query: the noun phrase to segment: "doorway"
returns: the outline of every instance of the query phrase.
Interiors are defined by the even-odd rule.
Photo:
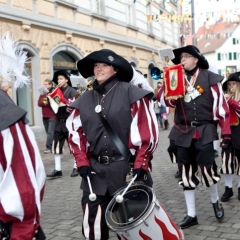
[[[32,126],[34,125],[33,103],[33,92],[32,81],[30,81],[30,83],[21,88],[18,88],[16,91],[16,101],[17,105],[26,111],[27,111],[27,115],[26,116],[29,121],[29,125]],[[25,63],[25,68],[24,70],[26,75],[28,75],[32,80],[32,56],[28,51],[27,56],[29,60],[29,61],[26,65]]]

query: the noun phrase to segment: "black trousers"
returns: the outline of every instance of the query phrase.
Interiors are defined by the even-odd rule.
[[[54,134],[54,138],[52,148],[52,152],[55,154],[62,154],[63,152],[63,148],[65,140],[68,142],[68,132],[63,132],[55,131]]]
[[[240,175],[240,149],[234,149],[231,143],[230,145],[226,148],[222,148],[221,156],[222,158],[222,165],[220,169],[220,173],[223,174],[233,174]]]
[[[201,143],[201,139],[193,139],[191,144],[189,148],[182,147],[178,146],[177,149],[178,161],[178,165],[181,176],[181,178],[179,181],[179,185],[182,185],[185,190],[190,189],[194,189],[198,185],[200,181],[204,186],[209,187],[221,180],[220,179],[220,175],[218,174],[217,167],[215,160],[214,150],[212,142],[208,144],[202,145]],[[198,176],[198,168],[201,172],[201,176]]]
[[[175,140],[170,139],[170,144],[167,150],[168,150],[169,155],[172,162],[173,163],[178,163],[177,156],[177,146],[175,144]]]
[[[105,240],[109,239],[109,231],[105,218],[105,212],[109,203],[113,197],[106,193],[105,196],[101,196],[97,195],[97,197],[95,201],[90,201],[89,198],[89,193],[85,191],[83,193],[81,204],[82,202],[82,207],[84,215],[83,214],[82,232],[85,238],[91,240]]]

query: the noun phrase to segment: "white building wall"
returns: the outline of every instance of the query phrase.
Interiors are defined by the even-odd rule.
[[[198,15],[196,16],[195,21],[195,27],[196,31],[200,26],[202,26],[208,17],[209,21],[208,24],[213,24],[216,22],[215,20],[220,18],[223,13],[226,21],[232,19],[236,14],[240,13],[240,1],[238,0],[194,0],[194,13]]]
[[[166,42],[170,45],[178,46],[179,32],[179,24],[175,23],[171,23],[170,21],[160,20],[159,22],[155,21],[149,23],[147,20],[147,14],[155,15],[159,15],[161,11],[152,4],[147,6],[146,4],[146,0],[138,0],[134,5],[133,0],[80,0],[66,0],[64,1],[77,6],[81,9],[85,10],[101,15],[105,12],[104,16],[110,20],[118,21],[123,24],[131,25],[137,28],[141,31],[150,33],[161,39]],[[176,8],[174,9],[168,1],[165,1],[165,9],[169,13],[177,13]],[[160,5],[162,2],[162,0],[155,0],[154,2]],[[102,7],[106,8],[103,11]]]
[[[216,49],[216,51],[204,54],[204,55],[210,63],[214,63],[220,71],[221,73],[221,75],[226,76],[227,67],[232,66],[236,66],[238,72],[239,70],[240,72],[240,40],[238,44],[233,44],[233,38],[235,38],[234,35],[239,36],[240,32],[240,27],[238,27],[234,33],[233,37],[228,38],[225,42],[220,48]],[[232,53],[232,58],[230,61],[229,57],[229,53]],[[221,56],[221,60],[218,59],[218,54],[222,55]],[[234,59],[234,51],[236,54],[236,58],[238,59]]]

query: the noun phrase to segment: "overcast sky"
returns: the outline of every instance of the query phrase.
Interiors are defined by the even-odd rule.
[[[209,17],[209,24],[214,24],[216,19],[220,19],[221,14],[222,15],[224,16],[226,21],[231,21],[234,15],[240,14],[240,0],[193,0],[194,6],[194,12],[196,17],[194,18],[195,22],[195,29],[197,30],[199,26],[202,26],[204,22],[206,22],[207,17]],[[191,0],[183,0],[183,14],[192,13],[192,9]]]

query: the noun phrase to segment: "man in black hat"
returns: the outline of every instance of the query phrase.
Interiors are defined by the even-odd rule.
[[[69,114],[67,110],[67,105],[64,104],[64,106],[59,107],[57,112],[56,115],[56,120],[54,133],[53,146],[52,152],[54,153],[55,165],[55,167],[52,173],[47,175],[47,177],[52,178],[61,177],[62,175],[61,164],[61,155],[63,152],[63,148],[65,140],[68,140],[68,130],[66,127],[66,120]],[[66,70],[59,70],[54,73],[54,76],[52,81],[57,84],[57,89],[54,90],[60,89],[63,94],[64,98],[59,100],[63,102],[68,102],[75,99],[74,98],[79,93],[74,89],[72,87],[69,74]],[[73,170],[71,174],[71,178],[72,177],[78,176],[78,172],[76,167],[76,163],[74,160],[74,165]],[[51,100],[50,103],[51,105]]]
[[[195,46],[190,45],[173,50],[175,58],[172,60],[174,64],[181,64],[185,72],[185,96],[176,100],[164,100],[167,106],[175,107],[175,125],[170,133],[169,138],[174,140],[177,147],[177,153],[179,170],[181,178],[178,183],[183,187],[187,208],[187,216],[178,224],[180,228],[187,228],[192,225],[198,224],[195,205],[195,189],[200,182],[207,187],[208,187],[216,219],[220,221],[224,218],[224,211],[222,206],[219,202],[217,183],[220,179],[216,165],[213,145],[213,141],[218,139],[216,123],[220,126],[223,140],[222,144],[228,144],[231,139],[231,133],[229,125],[229,110],[225,99],[222,90],[221,82],[223,77],[208,70],[208,62]],[[163,90],[158,93],[157,99],[161,98]],[[198,168],[201,172],[201,179],[198,173]]]
[[[67,124],[69,131],[69,143],[78,166],[79,172],[82,178],[81,189],[83,190],[82,207],[84,212],[83,227],[82,231],[86,239],[96,239],[107,240],[109,237],[109,231],[106,223],[105,214],[106,209],[115,192],[126,185],[126,179],[130,169],[129,164],[130,152],[134,155],[133,172],[133,176],[137,175],[137,179],[151,186],[152,180],[148,172],[150,159],[157,145],[158,139],[158,134],[157,121],[152,106],[152,101],[153,93],[144,89],[140,88],[129,83],[133,77],[133,70],[130,64],[122,57],[110,50],[104,49],[102,50],[93,52],[78,62],[77,67],[82,76],[86,78],[90,77],[94,75],[96,79],[93,84],[93,90],[86,92],[71,105],[74,109],[67,120]],[[97,196],[96,201],[90,201],[89,198],[90,189],[88,185],[87,177],[91,178],[91,183],[93,191]],[[105,120],[112,129],[113,133],[106,127]]]

